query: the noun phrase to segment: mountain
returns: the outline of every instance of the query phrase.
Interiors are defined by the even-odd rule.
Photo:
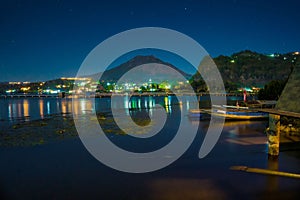
[[[222,55],[214,58],[214,63],[215,62],[220,72],[225,83],[234,83],[240,86],[256,86],[261,87],[272,80],[283,80],[287,79],[292,70],[295,65],[299,60],[299,54],[298,52],[283,54],[269,54],[271,55],[257,53],[247,50],[236,53],[229,56],[224,56]]]
[[[191,75],[183,71],[171,64],[163,61],[159,59],[152,55],[148,56],[137,56],[126,62],[120,65],[105,71],[104,73],[95,74],[90,77],[95,80],[101,76],[101,80],[115,82],[121,79],[122,82],[131,81],[135,82],[140,81],[147,81],[151,78],[154,82],[157,81],[163,81],[171,78],[175,79],[180,77],[174,72],[178,72],[187,79],[191,79]],[[130,76],[125,74],[130,72]],[[122,78],[123,74],[125,76]]]

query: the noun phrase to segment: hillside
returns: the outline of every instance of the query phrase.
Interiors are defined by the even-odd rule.
[[[239,86],[252,86],[263,87],[264,85],[272,80],[282,80],[287,79],[292,69],[299,59],[299,54],[295,53],[281,54],[275,54],[267,55],[254,52],[247,50],[234,54],[230,56],[217,56],[214,60],[219,69],[225,83],[226,84],[236,84]]]

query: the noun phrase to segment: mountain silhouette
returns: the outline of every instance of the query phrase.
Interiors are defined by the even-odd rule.
[[[183,71],[171,64],[163,61],[159,59],[152,55],[147,56],[137,56],[126,62],[120,65],[107,70],[103,73],[99,73],[89,76],[93,79],[96,80],[101,76],[100,80],[103,81],[117,82],[118,80],[122,79],[122,76],[125,75],[122,82],[130,81],[128,82],[147,81],[151,79],[154,81],[164,81],[167,79],[173,79],[178,80],[179,76],[183,77],[188,80],[192,75]],[[130,74],[126,76],[126,73],[130,73]],[[173,80],[168,80],[171,81]]]

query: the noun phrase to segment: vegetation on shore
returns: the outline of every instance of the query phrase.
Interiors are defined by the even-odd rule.
[[[295,66],[299,61],[299,52],[295,52],[284,54],[262,54],[246,50],[230,55],[232,56],[219,56],[213,59],[219,70],[223,80],[226,92],[237,92],[239,88],[259,88],[260,92],[258,93],[259,99],[277,100],[280,95],[290,74],[293,70]],[[190,82],[195,91],[207,91],[207,88],[200,74],[196,73],[191,78]]]
[[[258,93],[258,99],[271,100],[278,100],[284,88],[287,81],[288,80],[272,80],[263,87],[265,88],[260,89]]]

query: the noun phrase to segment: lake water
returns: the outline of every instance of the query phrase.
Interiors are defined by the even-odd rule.
[[[177,160],[166,168],[154,172],[142,174],[135,174],[120,172],[105,166],[89,154],[77,137],[73,139],[59,141],[52,143],[30,147],[0,147],[0,199],[7,199],[107,199],[259,199],[296,199],[299,193],[300,183],[298,179],[294,179],[241,172],[228,170],[231,166],[242,165],[252,167],[299,173],[300,163],[300,156],[299,151],[287,150],[280,153],[279,161],[267,160],[267,146],[264,131],[268,124],[268,121],[233,121],[225,123],[220,139],[210,154],[201,160],[198,156],[199,150],[205,136],[210,121],[200,121],[187,117],[188,109],[199,102],[194,101],[189,97],[184,97],[184,101],[179,101],[174,97],[122,97],[112,105],[109,98],[95,99],[95,105],[88,99],[76,99],[74,102],[76,110],[72,110],[72,100],[55,98],[0,99],[0,119],[1,131],[5,131],[6,127],[16,123],[20,123],[32,120],[51,118],[51,115],[74,113],[80,115],[92,113],[106,114],[109,119],[110,108],[126,107],[127,114],[134,118],[145,118],[155,111],[155,104],[161,105],[167,113],[169,121],[166,125],[166,129],[153,140],[143,139],[135,140],[125,135],[119,134],[113,135],[112,140],[123,148],[139,152],[149,151],[157,149],[168,143],[175,136],[171,134],[178,126],[180,112],[184,113],[183,119],[189,126],[200,128],[190,148]],[[202,97],[199,104],[205,106],[209,105],[207,97]],[[236,97],[231,96],[229,100],[236,101]],[[186,134],[190,134],[187,129]]]
[[[43,119],[50,115],[62,113],[72,113],[72,98],[4,98],[0,98],[0,121],[8,121],[12,122],[21,120],[26,121],[39,119]],[[111,105],[110,98],[99,98],[95,99],[95,106],[92,105],[90,99],[75,99],[75,104],[79,104],[81,106],[75,106],[80,108],[80,110],[73,110],[77,113],[84,112],[84,110],[90,110],[94,112],[98,107],[98,111],[105,111],[110,110],[111,106],[114,107],[120,106],[125,108],[150,109],[156,105],[154,104],[160,104],[165,108],[167,113],[171,113],[172,105],[178,103],[175,96],[166,96],[154,97],[150,96],[142,97],[133,97],[123,96],[119,100],[115,105]],[[183,108],[181,107],[184,113],[190,108],[190,104],[196,104],[197,102],[191,100],[192,98],[188,97],[183,97],[183,102],[179,102],[182,104]],[[200,106],[205,107],[209,106],[210,102],[208,96],[200,96]],[[242,100],[242,97],[238,96],[227,97],[227,100],[230,101]]]

